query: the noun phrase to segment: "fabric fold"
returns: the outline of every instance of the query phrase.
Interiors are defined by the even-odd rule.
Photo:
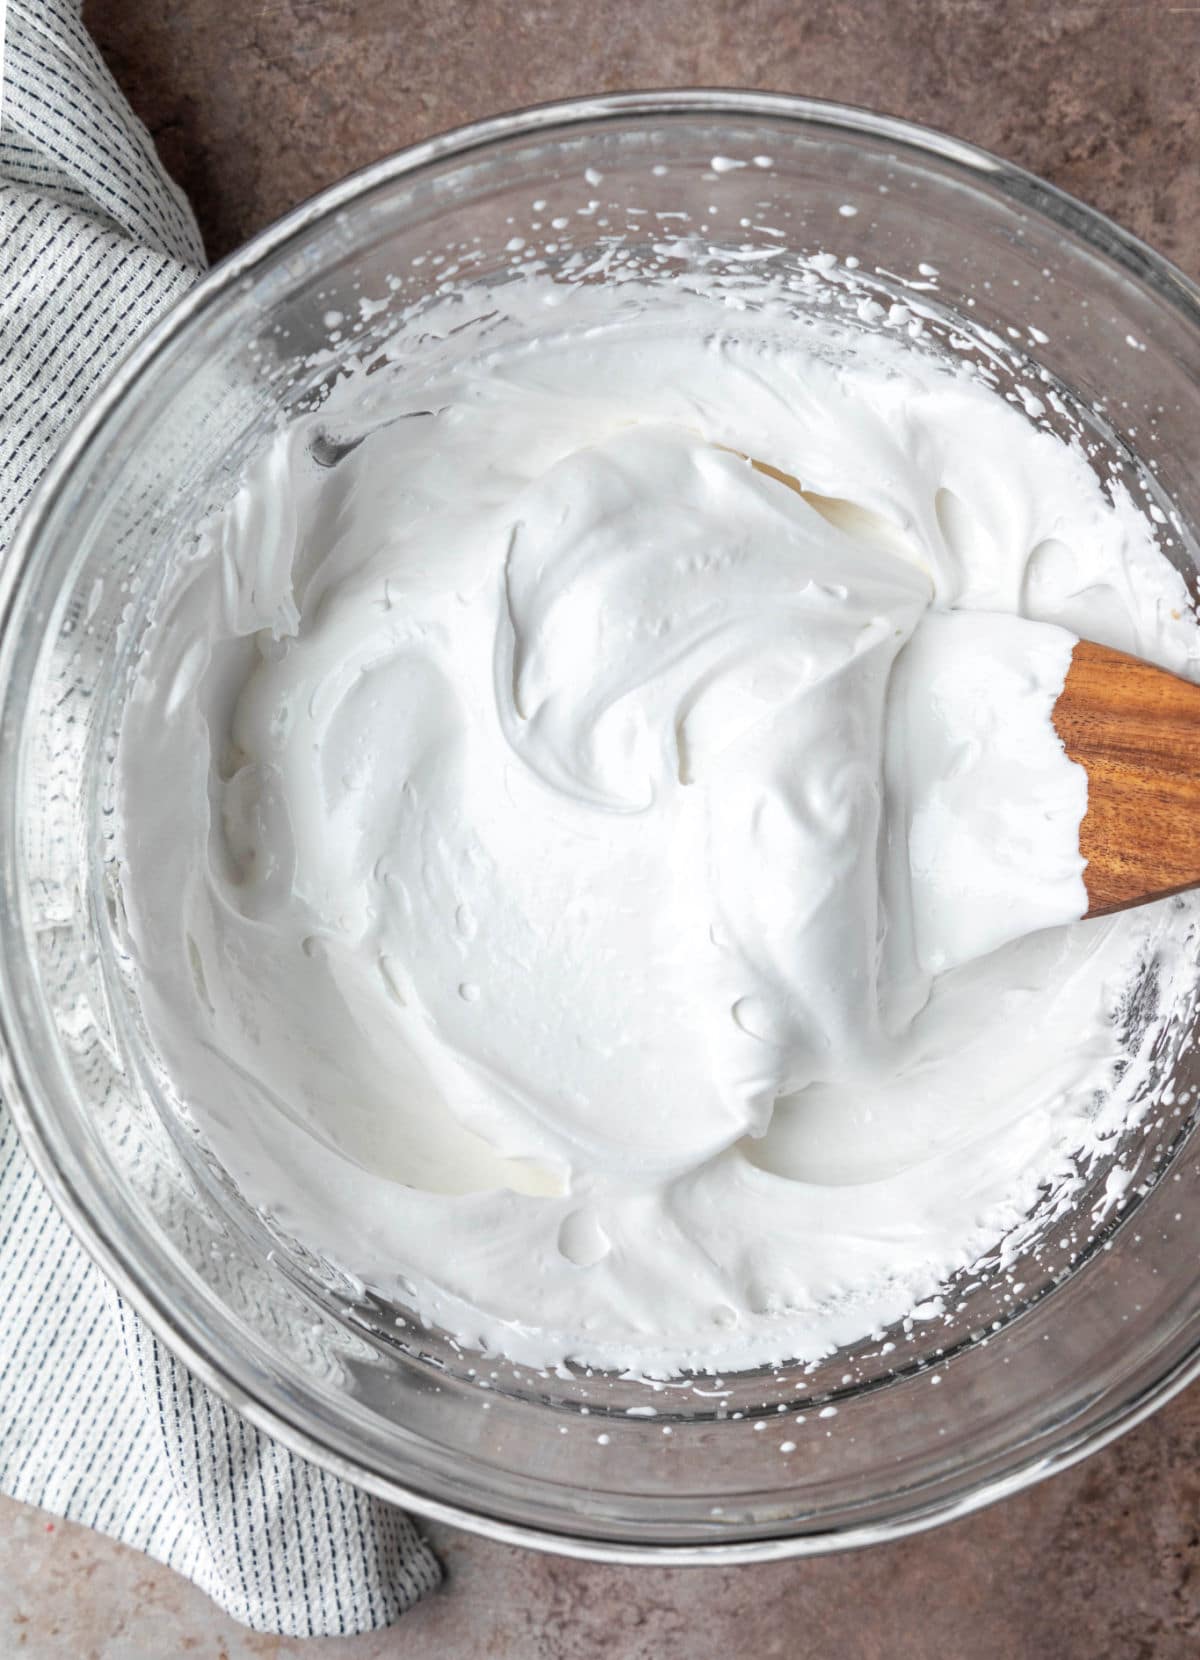
[[[0,1490],[116,1537],[190,1577],[234,1617],[256,1630],[291,1635],[348,1634],[388,1625],[440,1580],[436,1558],[406,1516],[293,1455],[240,1419],[168,1353],[86,1257],[42,1187],[0,1102]],[[0,155],[0,547],[6,549],[21,510],[73,420],[129,347],[202,274],[205,253],[190,207],[158,163],[150,137],[132,114],[84,28],[74,0],[8,0]]]

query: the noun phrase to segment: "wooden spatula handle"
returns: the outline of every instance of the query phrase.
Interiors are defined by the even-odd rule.
[[[1117,650],[1082,641],[1075,646],[1068,674],[1051,718],[1069,756],[1088,770],[1088,808],[1080,829],[1080,849],[1087,862],[1084,878],[1090,902],[1088,916],[1099,916],[1200,885],[1200,686]]]

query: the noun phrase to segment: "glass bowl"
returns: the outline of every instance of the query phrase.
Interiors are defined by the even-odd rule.
[[[704,242],[746,262],[828,252],[929,326],[988,356],[1001,383],[1035,376],[1089,431],[1100,462],[1154,496],[1190,572],[1200,514],[1200,294],[1180,273],[1097,213],[977,149],[886,117],[784,96],[705,91],[607,97],[549,106],[469,127],[384,160],[305,204],[212,272],[126,360],[64,446],[27,512],[2,577],[0,839],[6,925],[0,972],[4,1089],[38,1170],[93,1257],[178,1356],[249,1419],[296,1450],[383,1497],[490,1535],[575,1554],[629,1561],[746,1561],[865,1544],[953,1517],[1066,1465],[1140,1419],[1198,1370],[1200,1294],[1194,1243],[1200,1191],[1190,1112],[1200,1074],[1185,1030],[1158,1055],[1158,1086],[1121,1150],[1129,1185],[1098,1222],[949,1288],[941,1310],[813,1367],[692,1379],[650,1397],[643,1383],[570,1371],[551,1378],[460,1351],[439,1332],[421,1331],[250,1211],[183,1117],[142,1028],[122,948],[120,875],[111,847],[111,760],[146,609],[200,514],[228,499],[243,462],[282,413],[306,408],[351,356],[368,357],[409,309],[460,277],[506,281],[515,263],[617,241],[635,254],[676,237],[682,211]]]

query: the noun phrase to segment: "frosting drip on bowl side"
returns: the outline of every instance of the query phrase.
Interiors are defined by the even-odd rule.
[[[180,569],[149,631],[118,754],[124,894],[145,1019],[184,1104],[248,1198],[311,1247],[465,1339],[541,1365],[566,1359],[659,1373],[815,1357],[904,1316],[1046,1200],[1067,1204],[1081,1161],[1124,1122],[1138,1075],[1118,1014],[1150,953],[1167,973],[1181,913],[1160,907],[1087,925],[1078,838],[1087,778],[1064,754],[1049,720],[1078,634],[1185,668],[1196,631],[1182,583],[1128,497],[1106,494],[1083,458],[968,375],[889,341],[726,316],[698,295],[575,293],[529,281],[507,300],[538,317],[530,338],[503,348],[464,334],[424,369],[416,353],[279,433]]]

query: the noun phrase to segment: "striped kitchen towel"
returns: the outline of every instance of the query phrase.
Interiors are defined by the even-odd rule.
[[[0,1490],[116,1536],[187,1575],[235,1617],[258,1630],[298,1635],[356,1632],[388,1624],[439,1581],[438,1563],[407,1517],[301,1461],[241,1421],[173,1360],[87,1259],[43,1191],[0,1102]],[[197,279],[205,261],[190,208],[162,171],[148,135],[131,113],[81,24],[78,0],[8,0],[0,164],[0,548],[8,544],[16,517],[76,413],[132,341]]]

